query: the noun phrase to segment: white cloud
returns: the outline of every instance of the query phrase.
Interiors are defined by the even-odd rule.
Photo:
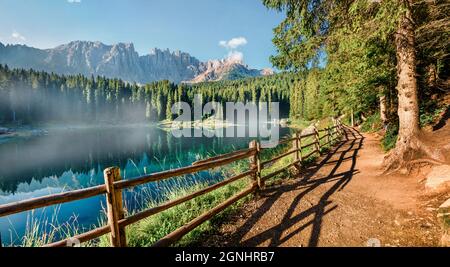
[[[13,33],[11,35],[12,38],[17,41],[25,41],[26,39],[25,37],[16,31],[13,31]]]
[[[242,37],[236,37],[238,38],[233,38],[227,41],[221,41],[220,40],[219,45],[224,47],[227,49],[232,50],[237,48],[240,46],[246,45],[247,43],[247,42],[246,38]]]
[[[77,3],[81,3],[81,0],[67,0],[67,2],[72,4]]]
[[[237,52],[238,47],[243,46],[247,44],[247,39],[243,37],[236,37],[226,41],[223,40],[219,42],[219,45],[225,48],[229,51],[226,57],[226,60],[229,61],[243,64],[243,62],[244,56],[242,52],[238,51]]]
[[[236,51],[230,51],[227,56],[227,61],[238,63],[243,63],[243,60],[244,56],[242,52]]]

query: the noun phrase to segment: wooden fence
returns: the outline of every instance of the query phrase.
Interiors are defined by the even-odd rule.
[[[127,246],[126,233],[126,226],[130,225],[151,216],[215,190],[245,177],[251,177],[253,182],[243,190],[212,209],[205,212],[193,220],[157,241],[153,246],[169,246],[200,225],[244,197],[264,187],[265,181],[281,173],[287,169],[294,166],[300,168],[304,161],[315,154],[321,154],[321,148],[329,145],[338,140],[342,136],[344,128],[340,121],[334,119],[334,126],[319,130],[314,127],[310,133],[304,134],[295,133],[292,137],[281,139],[278,144],[292,144],[292,148],[280,155],[265,161],[261,161],[261,151],[268,148],[263,148],[258,141],[253,141],[249,144],[249,148],[195,162],[190,166],[155,173],[128,180],[122,180],[119,168],[115,167],[104,169],[105,184],[83,189],[60,193],[3,205],[0,205],[0,217],[40,208],[79,200],[105,194],[108,221],[107,225],[100,227],[73,237],[46,245],[46,247],[62,247],[77,243],[81,243],[98,238],[103,235],[110,234],[110,245],[116,247],[122,247]],[[137,213],[127,217],[125,215],[122,194],[123,190],[152,182],[158,181],[212,169],[245,159],[249,160],[249,169],[246,171],[183,197]],[[293,154],[294,160],[291,164],[262,177],[261,173],[264,168],[279,160]],[[314,148],[307,155],[303,155],[302,151],[310,147]],[[313,141],[306,144],[301,143],[308,139]]]

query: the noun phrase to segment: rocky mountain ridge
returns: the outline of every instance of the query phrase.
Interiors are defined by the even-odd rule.
[[[81,74],[88,76],[97,75],[113,78],[119,78],[131,82],[146,83],[161,80],[169,80],[176,83],[183,82],[192,82],[215,81],[225,79],[234,79],[274,74],[270,71],[263,71],[251,69],[242,63],[230,60],[211,60],[204,63],[187,53],[179,51],[172,52],[168,50],[152,49],[149,54],[141,56],[136,52],[133,43],[119,43],[112,45],[107,45],[100,42],[80,41],[74,41],[67,44],[61,45],[51,49],[39,49],[23,45],[4,45],[0,42],[0,64],[5,64],[13,68],[29,68],[66,75]]]

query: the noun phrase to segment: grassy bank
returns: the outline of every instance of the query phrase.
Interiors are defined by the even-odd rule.
[[[129,246],[135,247],[146,247],[151,245],[168,234],[199,216],[204,212],[213,208],[243,189],[250,183],[248,179],[244,179],[192,200],[145,219],[127,228],[127,241]],[[186,235],[181,240],[174,245],[177,246],[187,246],[194,245],[200,242],[203,237],[216,231],[225,218],[238,210],[240,205],[252,197],[250,195],[246,198],[242,199],[210,220],[202,224]],[[193,187],[176,190],[166,197],[169,200],[174,200],[203,188],[207,185],[199,185]],[[109,241],[107,236],[103,236],[100,241],[99,246],[109,246]],[[149,208],[159,205],[157,203],[149,203]]]
[[[265,184],[269,186],[280,183],[286,179],[295,178],[299,172],[294,168],[285,168],[294,162],[294,155],[290,155],[279,160],[269,166],[265,167],[262,171],[262,177],[279,170],[284,170],[284,171],[268,180]],[[308,127],[314,123],[318,122],[318,129],[322,129],[333,126],[333,122],[328,118],[317,121],[312,121],[292,120],[290,126],[293,129],[299,131]],[[273,149],[263,150],[261,154],[262,161],[264,161],[286,152],[293,147],[291,144],[282,144]],[[319,155],[317,153],[303,160],[302,166],[308,165],[316,161]],[[315,141],[314,137],[308,137],[306,138],[302,138],[301,143],[302,146],[309,144]],[[336,141],[325,146],[321,146],[321,153],[325,153],[338,142]],[[310,153],[315,149],[313,145],[312,146],[302,149],[302,155],[306,155]],[[319,132],[319,138],[327,134],[324,132]],[[324,139],[321,143],[327,142]]]

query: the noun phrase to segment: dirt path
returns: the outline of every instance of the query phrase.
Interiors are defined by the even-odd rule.
[[[210,246],[289,246],[295,247],[304,246],[366,246],[370,239],[372,243],[379,240],[382,246],[439,246],[440,230],[437,222],[435,209],[439,204],[423,196],[423,174],[419,171],[409,175],[382,176],[380,168],[383,156],[377,137],[372,134],[361,135],[356,130],[348,129],[343,142],[319,160],[317,164],[306,169],[296,178],[277,186],[265,189],[260,198],[247,204],[239,215],[229,219],[231,223],[223,225],[218,233],[209,238],[201,245]]]

